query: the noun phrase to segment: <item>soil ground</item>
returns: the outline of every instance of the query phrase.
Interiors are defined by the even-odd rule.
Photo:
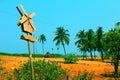
[[[79,60],[77,64],[66,64],[62,63],[64,62],[63,58],[33,58],[33,60],[41,60],[45,59],[47,62],[48,60],[58,62],[63,69],[65,69],[69,70],[68,75],[70,76],[69,79],[74,76],[77,76],[79,72],[82,73],[87,72],[91,74],[93,74],[94,78],[93,76],[93,80],[114,80],[116,79],[109,77],[105,77],[101,75],[104,74],[110,74],[114,72],[114,66],[109,63],[105,63],[107,62],[111,62],[108,60],[104,61],[106,62],[101,62],[100,60],[96,61],[83,60]],[[18,69],[19,67],[20,66],[24,63],[28,61],[30,59],[27,57],[23,57],[7,56],[0,56],[0,64],[2,64],[3,70],[5,72],[7,72],[11,74],[13,73],[15,68]],[[115,80],[120,80],[120,78],[119,78]],[[119,72],[120,70],[120,65],[119,67]]]

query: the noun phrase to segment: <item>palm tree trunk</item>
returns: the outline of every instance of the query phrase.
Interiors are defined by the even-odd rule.
[[[115,77],[118,77],[118,72],[119,60],[119,50],[118,48],[118,52],[116,52],[114,60],[114,69],[115,71],[114,70]]]
[[[94,50],[94,59],[96,59],[96,55]]]
[[[43,53],[44,55],[44,44],[42,42],[42,47]]]
[[[86,50],[85,52],[85,57],[87,60]]]
[[[115,69],[114,73],[117,78],[118,75],[118,63],[119,65],[118,55],[115,55],[114,62],[114,71]]]
[[[65,47],[66,46],[62,45],[64,50],[64,51],[66,57],[66,52]]]
[[[91,60],[93,60],[93,58],[92,51],[90,49]]]
[[[84,61],[85,53],[85,52],[83,52],[83,59]]]
[[[101,49],[101,60],[104,61],[103,52]]]

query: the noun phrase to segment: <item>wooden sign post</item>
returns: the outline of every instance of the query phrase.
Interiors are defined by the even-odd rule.
[[[34,70],[32,60],[32,51],[30,43],[32,42],[36,42],[36,38],[31,37],[31,36],[34,32],[36,29],[33,24],[32,17],[36,14],[33,13],[29,15],[29,13],[28,15],[22,5],[20,5],[21,8],[24,13],[25,14],[22,13],[18,7],[16,7],[21,16],[19,23],[18,21],[18,26],[21,26],[22,31],[26,33],[26,35],[22,35],[21,38],[22,39],[27,41],[28,42],[28,46],[29,58],[30,63],[31,75],[31,79],[34,80],[35,80],[34,74]]]

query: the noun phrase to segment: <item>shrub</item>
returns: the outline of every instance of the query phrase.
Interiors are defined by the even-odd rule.
[[[45,55],[45,58],[52,58],[52,57],[48,51]]]
[[[0,52],[0,55],[12,55],[10,53],[2,52]]]
[[[35,58],[36,57],[37,58],[38,57],[43,58],[45,56],[42,54],[33,54],[31,55]]]
[[[76,63],[79,59],[78,57],[73,54],[69,54],[65,56],[64,59],[65,63],[72,63],[72,64]]]
[[[75,77],[71,80],[92,80],[93,76],[94,75],[92,75],[87,72],[86,72],[83,74],[82,74],[79,72],[77,77]]]
[[[13,76],[9,74],[7,74],[7,80],[12,80]]]
[[[44,59],[43,61],[34,61],[33,63],[34,67],[34,71],[35,75],[34,73],[35,77],[35,80],[61,80],[65,79],[66,73],[66,71],[60,68],[62,67],[58,66],[59,65],[55,62],[52,62],[52,63],[48,61],[47,63]],[[30,66],[28,61],[27,63],[25,63],[22,67],[17,70],[15,70],[15,74],[18,80],[30,80],[30,74],[31,76],[30,70]]]
[[[104,55],[104,59],[109,59],[110,55],[109,53],[105,53]]]
[[[57,54],[52,54],[50,55],[54,58],[63,58],[64,56],[65,55]]]

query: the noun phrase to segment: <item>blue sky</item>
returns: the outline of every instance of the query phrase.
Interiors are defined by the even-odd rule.
[[[102,26],[105,32],[113,28],[115,23],[120,21],[120,9],[119,11],[120,0],[73,0],[28,0],[30,1],[26,0],[1,0],[0,5],[0,52],[20,53],[26,53],[28,52],[27,43],[26,41],[20,39],[20,36],[26,33],[21,32],[21,28],[17,26],[17,24],[21,16],[20,15],[16,9],[16,6],[20,6],[21,3],[29,14],[30,13],[35,12],[36,15],[33,17],[34,25],[35,25],[37,30],[36,31],[34,35],[35,37],[39,37],[39,35],[44,34],[46,35],[47,41],[46,41],[44,46],[45,48],[45,52],[49,51],[50,52],[51,52],[53,47],[54,50],[52,51],[56,52],[57,52],[55,44],[56,43],[52,41],[55,36],[54,33],[55,32],[57,27],[62,26],[66,29],[70,30],[69,31],[70,37],[70,41],[71,39],[69,46],[66,46],[66,49],[68,53],[70,52],[74,52],[78,53],[78,52],[75,45],[74,44],[75,40],[75,36],[78,31],[81,30],[85,29],[86,31],[91,28],[92,29],[95,31],[98,27],[98,26]],[[38,53],[42,53],[41,46],[42,45],[38,42],[34,44],[36,48]],[[60,53],[63,53],[63,49],[61,45],[60,48]]]

